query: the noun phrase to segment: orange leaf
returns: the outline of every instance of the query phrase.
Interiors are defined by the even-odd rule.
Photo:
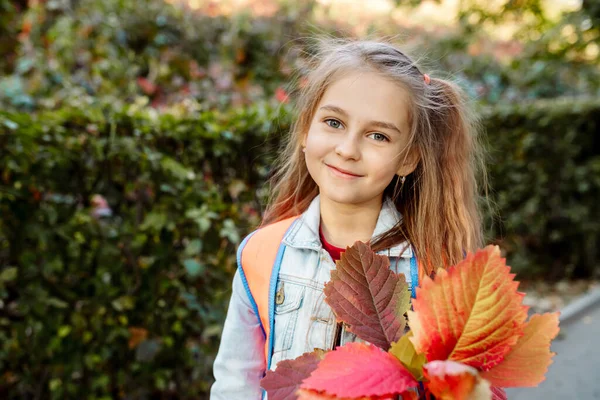
[[[494,385],[504,387],[527,387],[536,386],[545,379],[545,375],[554,355],[550,350],[550,341],[555,338],[559,331],[559,313],[533,315],[525,325],[524,334],[517,342],[501,363],[490,370],[481,375]]]
[[[303,383],[300,388],[324,394],[340,397],[357,398],[366,397],[373,398],[388,397],[405,392],[412,387],[416,387],[418,383],[397,358],[375,346],[363,343],[353,342],[340,347],[333,351],[328,352],[318,366]]]
[[[324,290],[326,297],[326,302],[330,305],[339,321],[343,321],[350,326],[348,330],[354,333],[360,338],[385,350],[389,349],[392,342],[397,342],[404,333],[406,324],[404,314],[410,308],[410,294],[404,275],[395,273],[389,269],[390,263],[387,257],[375,254],[366,243],[358,241],[351,247],[347,248],[337,263],[336,270],[331,272],[331,281],[326,284]]]
[[[524,323],[527,316],[527,307],[522,305],[523,293],[517,292],[518,282],[513,280],[514,274],[509,273],[510,269],[505,263],[497,246],[488,246],[474,254],[469,253],[464,260],[447,270],[439,269],[435,280],[425,277],[413,302],[414,312],[408,312],[411,329],[415,335],[411,338],[418,352],[424,353],[429,361],[438,360],[451,360],[461,362],[482,371],[488,370],[501,362],[523,333]]]
[[[489,382],[482,380],[479,375],[476,369],[454,361],[432,361],[423,367],[424,376],[428,381],[425,386],[438,400],[488,400],[492,398]]]
[[[132,349],[136,347],[142,342],[147,339],[148,335],[148,331],[146,329],[137,327],[129,327],[128,330],[130,334],[128,345],[129,348]]]

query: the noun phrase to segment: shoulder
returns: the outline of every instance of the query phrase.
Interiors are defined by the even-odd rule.
[[[247,236],[243,241],[238,251],[238,256],[241,260],[242,255],[246,259],[250,258],[255,259],[259,254],[264,255],[268,255],[272,253],[276,253],[285,234],[291,226],[300,216],[293,216],[258,228]]]
[[[267,238],[278,238],[281,240],[289,228],[300,216],[293,216],[258,228],[255,232],[255,236]]]
[[[248,235],[244,241],[247,241],[245,248],[251,248],[258,247],[262,248],[266,245],[271,244],[279,246],[285,234],[290,227],[299,216],[294,216],[260,227]]]

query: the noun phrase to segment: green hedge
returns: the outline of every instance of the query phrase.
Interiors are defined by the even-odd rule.
[[[188,118],[130,112],[111,113],[100,110],[68,110],[36,116],[0,114],[0,265],[0,398],[88,399],[129,398],[202,398],[211,383],[211,369],[230,292],[231,278],[235,269],[235,249],[241,238],[259,222],[260,204],[256,188],[265,178],[277,131],[286,127],[268,121],[280,121],[279,111],[263,106],[237,112],[207,113]],[[91,202],[95,193],[103,195],[112,209],[112,217],[96,218]]]
[[[241,238],[259,222],[264,193],[264,182],[281,136],[289,127],[288,110],[260,104],[244,110],[180,115],[159,114],[130,107],[117,112],[106,109],[68,109],[34,115],[0,112],[0,394],[0,398],[13,399],[205,398],[212,379],[211,369],[220,336],[235,265],[235,249]],[[557,278],[598,274],[599,217],[600,153],[597,137],[600,101],[569,100],[500,107],[484,111],[484,121],[492,150],[490,168],[494,199],[500,211],[492,235],[508,252],[508,261],[522,274],[540,274]],[[112,216],[100,217],[96,195],[103,195],[112,210]]]
[[[490,175],[493,192],[491,198],[497,205],[500,223],[496,225],[491,234],[508,253],[508,261],[519,273],[552,279],[600,276],[600,208],[597,203],[600,197],[600,99],[565,99],[495,107],[484,112],[484,120],[491,149]]]

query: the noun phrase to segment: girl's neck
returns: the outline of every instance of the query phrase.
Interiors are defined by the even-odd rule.
[[[321,225],[324,237],[331,245],[344,248],[347,246],[352,246],[357,240],[368,242],[371,238],[375,229],[382,205],[382,197],[373,199],[368,202],[360,204],[345,204],[335,202],[321,195],[320,202]]]

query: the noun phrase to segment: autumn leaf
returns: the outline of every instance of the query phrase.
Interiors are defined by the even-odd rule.
[[[298,392],[298,400],[393,400],[397,399],[393,396],[388,396],[382,397],[378,396],[368,397],[363,397],[341,398],[336,396],[332,396],[324,393],[310,390],[300,389]],[[405,396],[404,394],[402,400],[417,400],[418,398],[414,392],[410,392],[415,396]]]
[[[379,397],[381,396],[362,397],[342,398],[325,394],[310,390],[300,389],[298,392],[298,400],[396,400],[398,396],[387,396]],[[418,396],[416,392],[406,392],[402,394],[402,400],[418,400]]]
[[[520,338],[501,363],[490,370],[481,375],[494,385],[504,387],[527,387],[536,386],[545,379],[545,375],[554,355],[550,350],[551,341],[555,338],[559,331],[559,313],[554,313],[539,315],[533,315],[526,324],[524,330],[524,335]]]
[[[413,301],[414,311],[408,311],[411,330],[415,333],[411,339],[417,351],[425,354],[428,361],[441,360],[449,360],[461,362],[480,371],[486,371],[499,364],[523,334],[524,322],[527,316],[527,307],[522,305],[523,294],[517,291],[518,285],[496,246],[488,246],[474,254],[469,253],[464,260],[447,270],[439,269],[434,281],[426,276],[416,292],[417,296]]]
[[[289,102],[289,95],[282,87],[278,87],[275,91],[275,97],[280,103],[284,103],[284,104]]]
[[[477,370],[464,364],[452,361],[445,361],[437,360],[424,365],[423,369],[424,375],[427,380],[426,387],[438,400],[488,400],[492,399],[492,394],[489,383],[481,378]]]
[[[266,375],[261,381],[261,385],[267,392],[269,400],[290,400],[298,398],[296,393],[304,379],[308,377],[316,368],[325,355],[325,351],[321,350],[316,350],[313,352],[304,354],[292,360],[284,360],[278,363],[274,371],[267,371]]]
[[[150,80],[146,78],[142,77],[138,77],[137,80],[138,85],[146,95],[152,95],[156,92],[157,88],[156,84],[154,83]]]
[[[324,358],[308,378],[304,380],[300,388],[306,390],[342,398],[346,397],[354,399],[363,397],[374,398],[388,397],[405,392],[411,388],[416,387],[418,383],[397,358],[375,346],[368,344],[354,342],[347,344],[325,354]]]
[[[400,360],[405,367],[409,370],[415,379],[422,380],[423,374],[423,366],[427,361],[424,354],[416,352],[414,346],[410,340],[412,336],[412,332],[409,332],[401,337],[399,341],[392,344],[391,348],[389,349],[389,353],[393,355]]]
[[[348,330],[354,333],[360,338],[385,350],[389,349],[392,342],[398,341],[405,331],[405,320],[404,315],[410,305],[410,294],[404,275],[395,273],[389,269],[389,261],[387,257],[375,254],[366,244],[357,241],[352,247],[347,248],[337,263],[336,270],[332,271],[330,281],[325,285],[324,292],[326,296],[326,301],[332,308],[338,320],[344,322],[349,325]]]
[[[339,400],[340,398],[335,396],[331,396],[326,394],[317,392],[312,390],[300,389],[299,389],[297,393],[298,397],[296,398],[299,400]]]
[[[326,394],[317,392],[315,391],[303,389],[299,389],[297,393],[298,397],[298,400],[339,400],[340,398],[335,396],[331,396]]]
[[[507,397],[505,390],[496,386],[491,386],[492,398],[492,400],[508,400]]]
[[[129,349],[133,349],[137,347],[140,343],[147,339],[148,335],[148,331],[143,328],[130,326],[128,329],[130,335],[128,345]]]

